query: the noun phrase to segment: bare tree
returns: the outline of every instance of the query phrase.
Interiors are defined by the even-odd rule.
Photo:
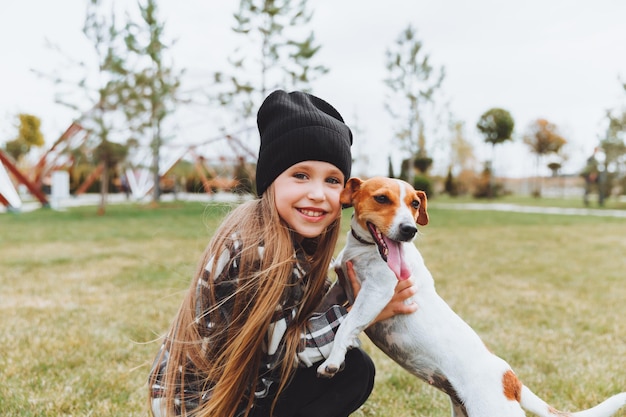
[[[104,214],[109,190],[109,171],[119,160],[115,145],[111,144],[111,137],[116,128],[116,117],[118,116],[119,104],[116,92],[123,77],[123,59],[119,52],[123,42],[113,11],[108,15],[102,12],[101,0],[90,0],[87,5],[86,17],[83,27],[83,33],[92,44],[96,59],[96,76],[92,77],[93,68],[83,62],[79,64],[85,71],[84,75],[75,85],[81,89],[86,99],[68,99],[62,95],[57,98],[58,102],[76,110],[80,113],[79,121],[90,132],[97,142],[95,155],[97,163],[104,163],[100,179],[100,189],[101,197],[98,209],[98,214]],[[68,80],[58,77],[56,82],[68,84]],[[86,107],[85,102],[89,103]]]
[[[214,75],[219,88],[217,99],[220,105],[228,106],[243,123],[253,116],[260,103],[270,91],[279,88],[309,90],[310,82],[329,71],[325,66],[312,64],[321,47],[315,44],[314,32],[300,36],[312,17],[312,13],[307,11],[307,0],[241,0],[238,11],[234,15],[236,22],[233,30],[245,38],[245,47],[236,49],[229,59],[231,70],[226,73],[220,71]]]
[[[139,134],[147,134],[150,139],[150,145],[152,153],[153,197],[154,202],[159,201],[161,192],[160,187],[160,160],[161,148],[164,141],[163,129],[163,123],[167,116],[173,113],[178,97],[181,72],[175,72],[171,59],[167,58],[166,53],[170,45],[165,43],[164,38],[165,24],[159,19],[157,0],[146,0],[144,4],[138,3],[141,14],[141,20],[138,24],[132,21],[127,23],[124,33],[126,45],[131,54],[133,59],[127,58],[125,62],[126,67],[124,80],[118,91],[121,102],[132,129]]]

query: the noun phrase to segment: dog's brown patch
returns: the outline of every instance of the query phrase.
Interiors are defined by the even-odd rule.
[[[427,211],[427,194],[423,191],[419,190],[414,192],[416,197],[420,201],[420,205],[418,211],[416,221],[419,225],[423,226],[427,225],[429,221],[429,217]],[[410,206],[411,202],[408,202],[409,206]]]
[[[522,384],[515,374],[512,370],[508,370],[508,371],[504,373],[502,380],[503,386],[503,391],[506,398],[512,401],[520,402],[521,398]]]

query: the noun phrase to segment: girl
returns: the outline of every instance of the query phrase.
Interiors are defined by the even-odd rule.
[[[268,96],[259,110],[257,121],[261,139],[256,177],[258,199],[240,205],[227,216],[208,245],[192,283],[157,356],[150,376],[151,408],[154,416],[174,416],[183,415],[225,417],[298,416],[345,417],[364,403],[373,387],[375,369],[369,357],[360,348],[352,349],[346,357],[344,370],[331,379],[316,378],[316,368],[330,351],[335,333],[347,310],[335,301],[342,291],[338,284],[329,291],[327,272],[338,236],[341,211],[339,195],[350,174],[352,134],[337,111],[327,102],[306,93],[277,91]],[[381,316],[413,312],[417,306],[403,304],[414,292],[411,282],[403,281],[396,289],[396,294]],[[348,276],[354,288],[358,292],[355,276]]]

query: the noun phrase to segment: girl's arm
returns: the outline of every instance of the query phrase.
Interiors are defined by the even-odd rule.
[[[360,285],[353,267],[352,262],[347,262],[347,278],[338,270],[338,279],[330,289],[317,309],[318,313],[309,320],[306,332],[303,336],[305,349],[298,354],[298,358],[301,364],[307,367],[327,358],[331,351],[335,335],[339,326],[350,308],[344,287],[346,280],[356,297],[360,289]],[[398,282],[391,300],[375,320],[375,322],[381,321],[398,314],[409,314],[415,312],[418,308],[417,304],[405,302],[418,291],[411,279]]]
[[[410,314],[418,310],[418,305],[411,300],[407,302],[417,291],[417,287],[414,285],[413,281],[410,277],[409,279],[398,281],[394,291],[394,295],[387,305],[374,321],[374,323],[390,318],[398,314]],[[357,278],[351,261],[347,261],[347,279],[351,286],[355,299],[360,289],[360,284]]]

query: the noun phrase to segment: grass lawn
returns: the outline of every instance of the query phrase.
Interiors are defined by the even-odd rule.
[[[433,199],[433,203],[458,204],[510,204],[524,206],[547,207],[570,208],[581,209],[618,210],[626,210],[626,200],[614,196],[606,199],[602,207],[598,206],[597,196],[590,196],[589,201],[589,207],[585,206],[581,197],[546,197],[536,198],[528,196],[512,194],[492,199],[477,199],[468,195],[456,197],[450,197],[444,194],[439,194]]]
[[[95,207],[83,207],[60,212],[41,210],[30,213],[0,215],[0,408],[7,416],[146,416],[146,380],[150,363],[187,287],[201,253],[215,227],[229,206],[194,203],[167,203],[156,209],[140,205],[109,206],[106,216],[97,217]],[[433,205],[430,223],[416,242],[437,282],[439,293],[481,335],[490,349],[508,361],[526,384],[555,407],[569,410],[588,407],[626,387],[626,219],[475,211],[439,210]],[[375,392],[355,416],[450,416],[447,397],[403,371],[380,353],[363,337],[364,344],[378,366]],[[348,226],[349,211],[345,212],[344,228]]]

